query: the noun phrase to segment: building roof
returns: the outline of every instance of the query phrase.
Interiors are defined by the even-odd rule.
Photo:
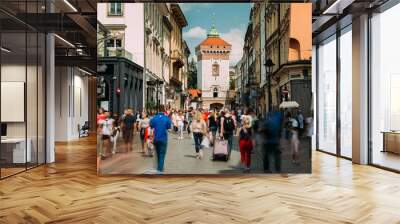
[[[205,46],[213,45],[224,46],[228,45],[231,46],[230,44],[221,38],[220,37],[218,32],[215,26],[215,22],[214,20],[215,18],[211,19],[213,20],[212,23],[211,27],[207,35],[207,38],[200,43],[199,46]],[[215,14],[213,14],[213,16],[214,18]]]
[[[181,27],[185,27],[189,24],[188,23],[185,16],[180,7],[179,4],[175,3],[172,3],[171,6],[172,13],[177,20],[178,23]]]
[[[222,45],[226,46],[227,45],[231,46],[230,44],[221,38],[219,37],[209,37],[207,38],[200,43],[199,45],[217,45],[222,46]]]

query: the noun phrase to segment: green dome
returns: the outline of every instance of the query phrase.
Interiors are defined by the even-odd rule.
[[[214,25],[210,28],[208,35],[206,36],[211,37],[218,37],[219,35],[219,34],[217,30]]]
[[[207,35],[209,37],[219,37],[219,34],[215,26],[215,14],[213,14],[212,23],[212,25]]]

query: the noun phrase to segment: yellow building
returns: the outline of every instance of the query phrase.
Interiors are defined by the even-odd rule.
[[[172,3],[170,6],[170,21],[172,26],[171,39],[171,55],[169,84],[167,88],[167,105],[174,108],[183,108],[184,101],[183,96],[185,86],[182,85],[186,82],[187,76],[185,76],[183,69],[184,67],[188,67],[186,54],[184,45],[182,37],[182,29],[188,25],[187,21],[179,5],[180,4]]]
[[[163,48],[164,48],[164,41],[170,41],[163,38],[164,31],[163,18],[169,14],[169,9],[167,4],[161,4],[149,3],[144,5],[145,19],[145,53],[144,70],[147,83],[146,96],[146,103],[154,103],[158,105],[163,104],[165,92],[164,87],[165,74],[164,73],[164,60],[165,60]]]
[[[296,101],[300,106],[304,113],[310,112],[311,106],[311,54],[312,50],[311,23],[312,18],[311,9],[311,4],[307,3],[285,3],[283,4],[267,4],[266,9],[266,48],[267,60],[270,59],[270,64],[266,66],[269,77],[267,81],[270,81],[270,85],[265,85],[263,90],[266,97],[266,104],[273,107],[278,107],[282,101]]]

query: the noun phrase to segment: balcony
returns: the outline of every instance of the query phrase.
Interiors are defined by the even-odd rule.
[[[172,60],[176,61],[173,63],[177,63],[178,68],[179,67],[182,67],[184,64],[184,58],[182,53],[178,50],[173,50],[171,56],[171,60]]]
[[[125,58],[132,61],[133,55],[128,51],[124,49],[120,48],[108,48],[107,51],[107,56],[110,57],[120,57]]]
[[[236,91],[234,90],[228,90],[227,93],[227,99],[231,101],[234,101],[236,98]]]
[[[174,86],[176,89],[176,91],[181,91],[182,89],[182,83],[179,79],[178,77],[174,76],[172,76],[169,81],[170,85]]]

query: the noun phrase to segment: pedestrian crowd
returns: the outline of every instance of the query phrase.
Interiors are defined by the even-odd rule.
[[[157,111],[143,112],[135,112],[130,108],[126,108],[121,116],[113,115],[101,108],[97,112],[97,136],[98,162],[111,157],[116,153],[128,153],[133,151],[133,141],[135,133],[139,135],[142,155],[146,157],[156,157],[156,172],[160,174],[164,172],[164,163],[167,152],[169,132],[176,134],[178,140],[185,139],[185,132],[194,140],[194,157],[200,160],[204,158],[204,150],[212,147],[212,160],[228,161],[234,148],[234,142],[236,138],[240,154],[240,163],[244,173],[250,172],[252,155],[256,146],[261,146],[264,172],[273,172],[270,163],[273,159],[275,172],[281,172],[281,156],[282,150],[280,145],[282,135],[289,142],[292,156],[292,164],[300,165],[299,149],[300,139],[310,135],[313,124],[310,118],[305,119],[300,110],[291,111],[287,110],[271,110],[264,118],[260,118],[252,108],[243,108],[231,110],[225,108],[208,110],[204,109],[195,109],[179,110],[168,108],[160,105]],[[123,142],[123,146],[117,148],[117,141]]]

